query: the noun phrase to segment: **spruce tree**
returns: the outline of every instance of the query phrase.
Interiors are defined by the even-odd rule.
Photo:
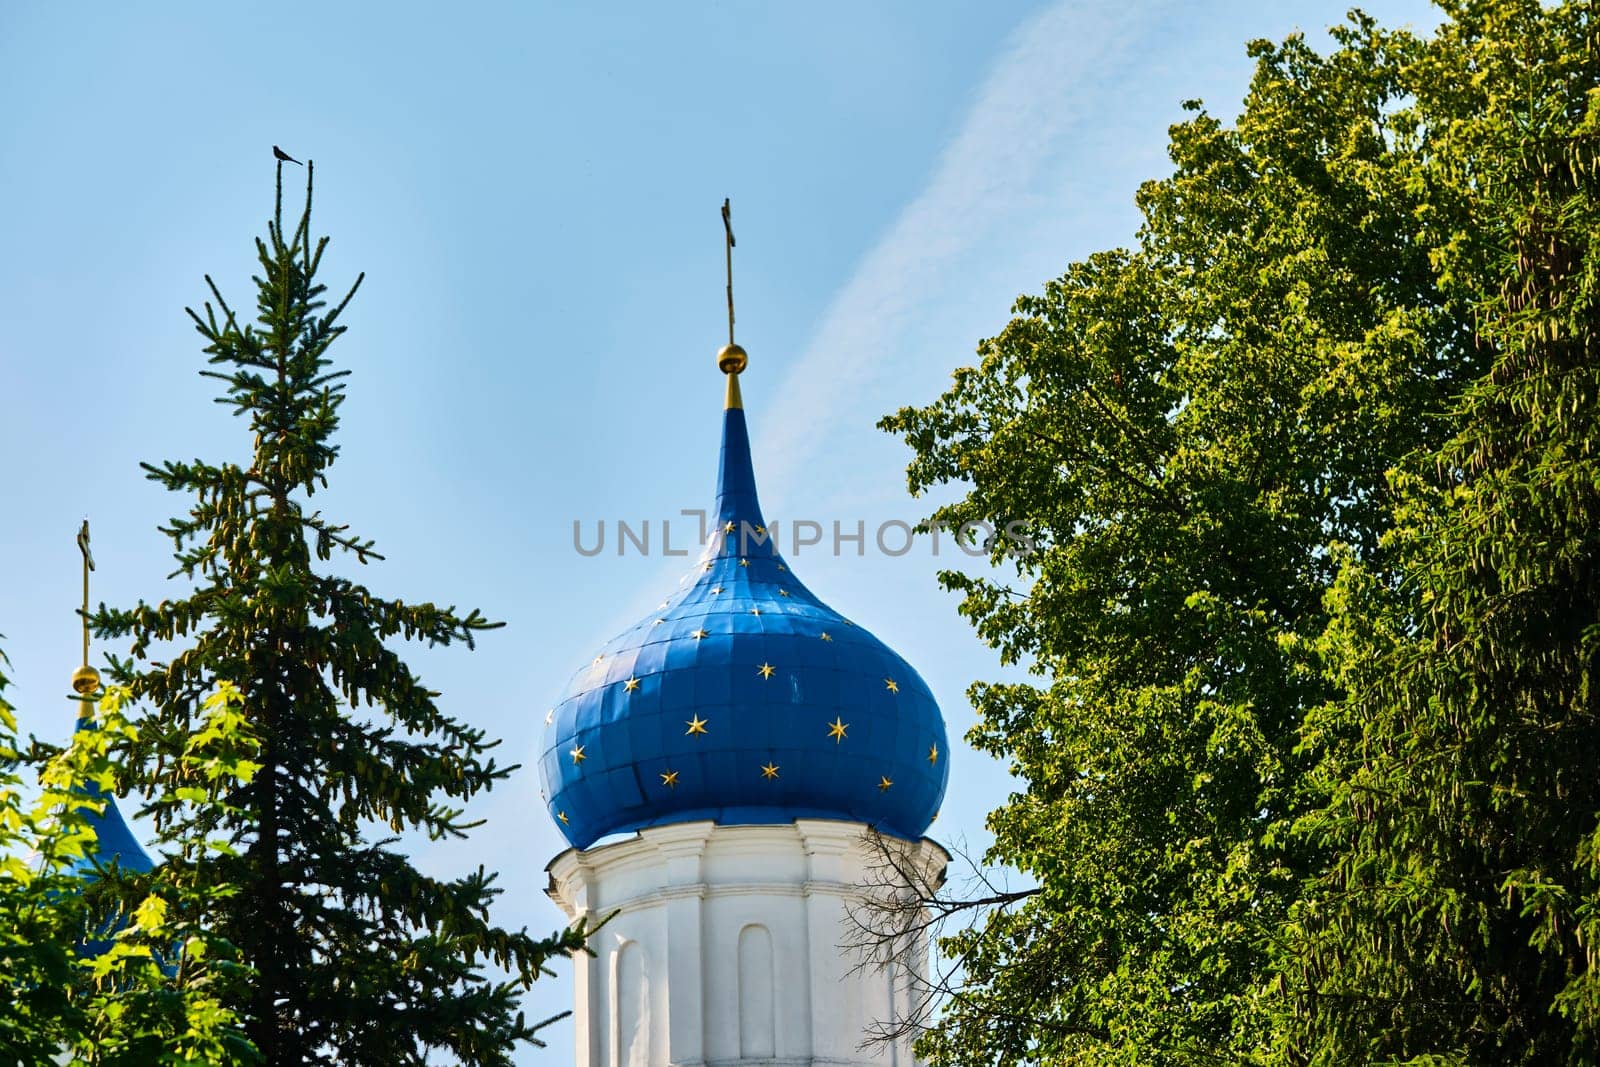
[[[1600,1064],[1600,599],[1600,90],[1600,45],[1591,4],[1501,0],[1463,5],[1432,48],[1436,62],[1418,80],[1418,106],[1434,114],[1440,167],[1473,177],[1475,232],[1498,253],[1480,267],[1445,249],[1439,268],[1474,281],[1476,342],[1494,362],[1452,405],[1450,439],[1407,460],[1393,475],[1397,498],[1387,569],[1348,560],[1330,599],[1337,609],[1326,639],[1329,670],[1341,677],[1348,695],[1311,715],[1304,733],[1324,802],[1301,821],[1299,833],[1333,854],[1294,910],[1283,956],[1288,1060],[1298,1063],[1402,1062],[1491,1067]]]
[[[462,805],[511,773],[488,754],[497,742],[448,714],[393,647],[396,639],[467,645],[495,625],[474,611],[383,598],[330,567],[335,560],[365,564],[381,559],[373,545],[311,508],[311,497],[328,483],[347,372],[333,368],[328,353],[362,277],[333,305],[316,277],[328,238],[311,238],[312,168],[308,163],[304,210],[286,230],[280,161],[273,215],[257,251],[255,323],[243,323],[210,277],[203,312],[189,309],[226,405],[246,421],[253,443],[248,463],[169,462],[143,465],[150,479],[193,499],[188,512],[162,529],[173,541],[185,595],[128,610],[101,608],[93,620],[100,636],[131,638],[131,654],[116,674],[149,709],[121,753],[128,782],[157,798],[193,785],[180,769],[207,694],[224,682],[239,692],[261,768],[195,829],[231,847],[196,860],[238,891],[212,907],[211,931],[237,946],[256,977],[244,1012],[249,1036],[268,1065],[332,1064],[389,1066],[427,1063],[430,1052],[445,1052],[464,1065],[509,1064],[513,1048],[540,1029],[517,1009],[520,993],[553,955],[582,948],[581,929],[540,939],[490,922],[495,876],[482,869],[448,881],[419,873],[389,835],[419,831],[434,839],[465,835]],[[156,644],[175,650],[164,662],[151,659]],[[159,827],[169,812],[158,805],[152,810]]]

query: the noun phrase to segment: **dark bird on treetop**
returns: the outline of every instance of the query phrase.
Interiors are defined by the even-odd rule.
[[[276,159],[301,165],[299,160],[295,159],[287,154],[275,144],[272,148],[273,153]]]

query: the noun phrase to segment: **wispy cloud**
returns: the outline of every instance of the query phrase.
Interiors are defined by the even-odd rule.
[[[1001,49],[923,187],[895,218],[834,298],[811,339],[773,394],[783,402],[759,404],[755,463],[768,519],[853,520],[898,499],[899,466],[892,458],[858,465],[863,449],[896,447],[872,430],[879,415],[920,395],[905,382],[913,369],[935,384],[949,373],[949,360],[929,362],[924,353],[968,350],[982,328],[993,328],[1019,286],[1034,286],[1067,262],[1069,240],[1103,224],[1108,199],[1127,210],[1130,199],[1127,181],[1108,181],[1108,174],[1131,170],[1124,145],[1106,133],[1121,117],[1104,113],[1109,101],[1128,102],[1122,83],[1131,52],[1170,7],[1169,0],[1061,0],[1022,22]],[[594,631],[597,644],[635,622],[654,601],[692,573],[685,560],[662,560],[658,578],[639,583],[638,592]],[[805,476],[820,466],[828,477]],[[841,453],[818,459],[824,448]]]
[[[894,380],[916,355],[919,324],[954,299],[961,299],[970,260],[1001,231],[1016,231],[1033,212],[1062,213],[1061,162],[1077,132],[1092,124],[1101,103],[1095,86],[1126,61],[1129,48],[1161,16],[1166,4],[1065,1],[1035,14],[1014,31],[920,193],[905,208],[837,295],[803,355],[795,362],[782,387],[783,408],[764,417],[766,428],[758,443],[765,498],[781,504],[796,472],[804,468],[831,426],[847,419],[868,427],[887,405],[906,397],[886,397],[877,386]]]

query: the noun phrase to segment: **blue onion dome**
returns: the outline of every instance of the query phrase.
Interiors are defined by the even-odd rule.
[[[116,798],[92,781],[75,785],[74,791],[93,800],[105,802],[98,813],[86,809],[83,813],[84,821],[94,831],[96,839],[93,851],[74,864],[74,873],[83,878],[94,878],[97,867],[110,867],[114,862],[121,870],[143,873],[153,869],[153,862],[140,844],[117,806]],[[74,673],[72,687],[86,699],[100,688],[100,676],[92,667],[84,666]],[[84,702],[74,730],[80,731],[97,729],[89,703]]]
[[[100,867],[109,867],[115,862],[122,870],[141,873],[151,871],[154,863],[137,840],[118,807],[115,797],[102,791],[97,784],[89,783],[78,790],[92,799],[106,801],[100,813],[85,811],[85,820],[97,836],[93,853],[75,865],[76,874],[88,878],[94,877],[97,863]]]
[[[731,345],[738,359],[718,359],[729,376],[715,514],[705,552],[677,591],[648,616],[603,646],[576,674],[547,718],[541,770],[549,812],[571,844],[583,849],[603,836],[671,823],[709,819],[725,825],[785,823],[801,817],[857,821],[902,838],[920,839],[939,809],[948,779],[947,740],[942,717],[928,686],[906,661],[867,631],[824,604],[791,571],[760,511],[737,375],[745,363],[743,350]]]

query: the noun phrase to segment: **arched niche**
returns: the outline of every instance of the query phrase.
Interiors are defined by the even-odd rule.
[[[738,984],[740,1057],[745,1059],[776,1056],[775,1025],[776,1009],[774,955],[771,934],[765,926],[750,923],[741,929],[738,942]]]
[[[643,948],[635,942],[627,941],[618,946],[613,955],[611,981],[612,1002],[611,1059],[609,1067],[651,1067],[649,1041],[650,1032],[648,983]]]

